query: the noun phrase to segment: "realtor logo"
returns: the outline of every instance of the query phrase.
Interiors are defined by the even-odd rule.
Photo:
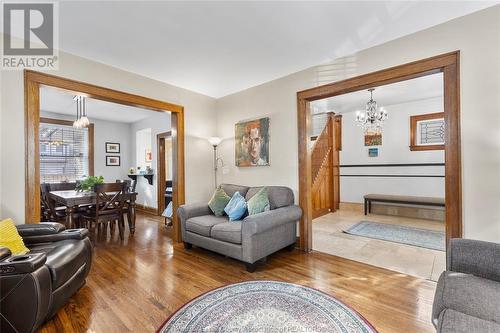
[[[47,69],[57,69],[57,35],[56,15],[57,3],[2,3],[3,30],[4,34],[2,49],[2,69],[22,69],[26,68]]]

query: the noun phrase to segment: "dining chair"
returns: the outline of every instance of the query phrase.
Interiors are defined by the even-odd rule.
[[[41,191],[41,204],[43,208],[42,215],[45,221],[57,222],[61,222],[65,220],[66,216],[66,207],[64,206],[57,205],[57,203],[49,197],[49,192],[57,190],[66,190],[73,187],[74,190],[75,182],[72,187],[71,184],[67,183],[43,183],[40,185]]]
[[[123,212],[126,196],[125,197],[126,187],[126,183],[121,182],[119,183],[108,183],[95,185],[95,205],[84,213],[82,217],[85,222],[89,223],[90,227],[94,222],[99,230],[99,225],[105,225],[110,224],[110,230],[112,235],[114,228],[114,223],[117,222],[119,231],[120,238],[124,240],[124,223]]]
[[[127,214],[127,218],[129,226],[129,230],[133,233],[132,226],[130,222],[131,217],[132,213],[131,211],[132,209],[132,204],[130,199],[126,199],[125,202],[123,210],[124,214]],[[124,179],[116,179],[117,184],[118,183],[123,183],[127,184],[127,193],[134,193],[136,189],[137,180],[128,179],[122,180]]]

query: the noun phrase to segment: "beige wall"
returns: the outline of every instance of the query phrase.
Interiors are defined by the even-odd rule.
[[[206,138],[214,135],[215,129],[215,100],[212,98],[99,63],[61,52],[60,57],[60,69],[49,73],[56,75],[86,82],[118,90],[179,104],[185,106],[185,118],[186,140],[185,148],[186,158],[186,201],[191,202],[208,200],[213,188],[211,181],[212,165],[212,150]],[[22,71],[1,71],[0,143],[2,141],[0,155],[0,218],[13,217],[17,223],[24,223],[24,102],[23,75]]]
[[[461,113],[463,201],[464,232],[466,237],[495,241],[500,241],[500,115],[500,6],[496,6],[390,42],[360,52],[352,56],[340,59],[328,64],[305,70],[271,82],[222,98],[217,101],[217,134],[225,139],[220,148],[220,154],[227,166],[221,172],[222,181],[249,185],[268,184],[280,184],[290,186],[297,194],[298,183],[296,100],[296,92],[303,89],[413,61],[456,50],[461,50]],[[234,125],[237,121],[261,116],[270,116],[270,167],[238,168],[234,167]],[[324,82],[323,77],[330,77]]]

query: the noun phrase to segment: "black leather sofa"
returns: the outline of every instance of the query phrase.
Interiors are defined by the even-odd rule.
[[[30,252],[25,255],[12,256],[9,249],[0,246],[0,332],[4,333],[17,332],[35,332],[43,322],[51,318],[79,288],[83,286],[91,267],[92,259],[92,248],[87,229],[65,229],[64,225],[57,223],[48,222],[37,224],[28,224],[16,226]]]

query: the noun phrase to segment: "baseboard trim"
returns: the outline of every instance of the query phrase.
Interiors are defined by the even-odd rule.
[[[157,208],[152,207],[140,204],[136,204],[136,210],[152,215],[158,216],[158,212]]]

